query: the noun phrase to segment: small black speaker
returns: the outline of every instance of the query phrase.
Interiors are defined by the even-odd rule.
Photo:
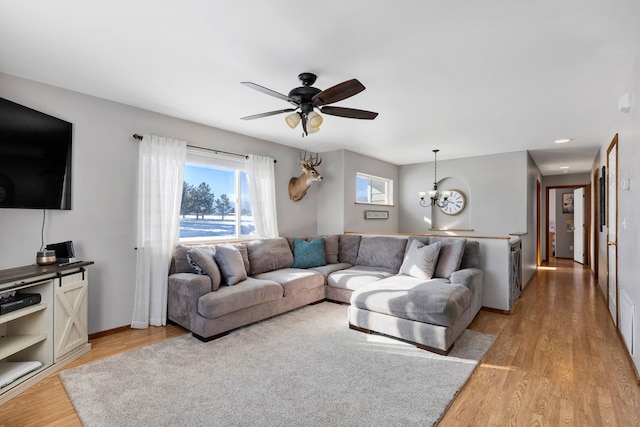
[[[56,262],[61,263],[68,263],[75,262],[75,254],[72,240],[65,242],[58,243],[52,244],[48,244],[46,247],[47,250],[54,250],[56,254]]]

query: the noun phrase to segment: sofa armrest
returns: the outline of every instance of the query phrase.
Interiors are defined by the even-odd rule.
[[[481,269],[475,268],[467,268],[459,270],[453,272],[450,277],[450,283],[463,284],[473,292],[476,293],[477,291],[482,292],[483,281],[483,273]]]
[[[202,296],[212,291],[212,285],[211,280],[208,276],[191,273],[177,273],[169,276],[168,281],[168,319],[190,330],[192,325],[192,320],[197,313],[198,299]]]
[[[481,307],[483,295],[483,271],[478,268],[467,268],[455,271],[454,271],[450,277],[450,283],[462,284],[471,290],[472,298],[470,305],[475,314]]]

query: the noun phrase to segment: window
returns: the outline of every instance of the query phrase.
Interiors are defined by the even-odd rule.
[[[356,203],[364,203],[384,205],[393,205],[393,180],[374,176],[358,172],[356,178]]]
[[[249,198],[247,175],[244,169],[244,159],[228,156],[224,156],[203,150],[188,148],[184,172],[183,193],[180,214],[180,242],[188,242],[210,240],[250,239],[257,236],[254,225],[251,206]]]

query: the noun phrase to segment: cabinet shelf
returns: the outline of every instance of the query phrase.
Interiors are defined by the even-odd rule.
[[[17,310],[0,316],[0,324],[6,323],[11,321],[33,313],[43,310],[47,308],[47,304],[43,303],[40,303]]]
[[[87,302],[88,286],[88,273],[86,267],[94,262],[82,262],[71,265],[60,266],[56,264],[47,266],[30,265],[6,270],[0,270],[0,293],[16,292],[22,290],[26,293],[39,294],[41,302],[0,315],[0,358],[5,372],[13,366],[8,364],[37,361],[42,363],[41,367],[22,376],[0,389],[0,406],[52,373],[57,371],[90,350],[87,334],[88,312]],[[6,374],[3,380],[12,379]]]
[[[31,346],[47,339],[47,334],[26,334],[24,335],[13,335],[2,337],[0,339],[0,360],[8,357]]]

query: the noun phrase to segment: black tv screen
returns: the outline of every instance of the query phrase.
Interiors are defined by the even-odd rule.
[[[71,209],[71,164],[72,142],[72,124],[68,122],[18,104],[0,97],[0,207],[9,208],[48,209]]]

